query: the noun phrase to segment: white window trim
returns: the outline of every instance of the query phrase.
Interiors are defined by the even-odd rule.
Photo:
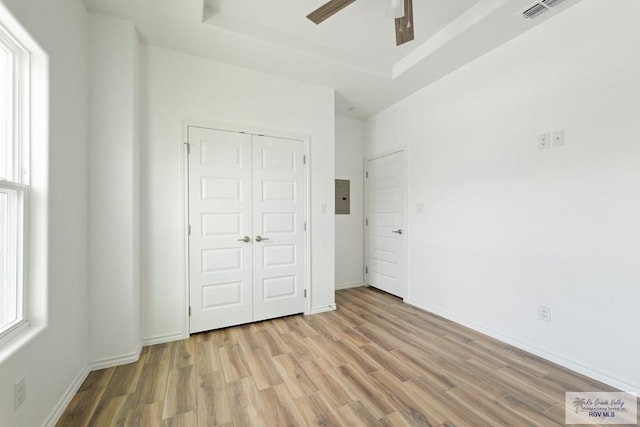
[[[12,114],[8,135],[13,147],[11,154],[13,158],[12,167],[9,174],[13,180],[0,180],[0,188],[6,189],[15,193],[17,198],[17,231],[15,237],[17,244],[16,259],[11,260],[16,269],[15,274],[18,286],[17,293],[18,320],[0,329],[0,346],[5,343],[29,325],[29,302],[28,260],[29,224],[30,212],[29,208],[30,176],[28,165],[30,157],[29,149],[30,135],[29,107],[30,97],[30,52],[12,36],[10,32],[0,25],[0,43],[13,54],[13,67],[11,87],[13,95],[9,101]]]

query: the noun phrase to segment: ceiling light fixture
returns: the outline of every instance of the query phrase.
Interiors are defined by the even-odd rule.
[[[389,4],[388,6],[386,16],[392,18],[400,18],[404,17],[405,13],[404,8],[404,0],[389,0]]]

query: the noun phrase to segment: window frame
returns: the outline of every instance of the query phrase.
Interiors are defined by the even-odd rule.
[[[5,120],[7,149],[4,153],[7,157],[7,177],[0,177],[0,192],[9,194],[8,210],[17,229],[12,230],[11,243],[13,252],[10,260],[14,269],[12,281],[16,288],[16,319],[12,322],[0,326],[0,345],[29,324],[28,295],[29,289],[27,277],[28,271],[28,229],[30,213],[29,207],[30,181],[29,161],[30,121],[30,52],[0,23],[0,48],[7,53],[7,91],[11,95],[6,97],[6,117],[0,117],[0,120]]]

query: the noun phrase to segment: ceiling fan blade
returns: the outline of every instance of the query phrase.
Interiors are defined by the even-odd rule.
[[[404,0],[404,7],[405,13],[404,17],[395,19],[396,44],[399,46],[414,39],[413,5],[411,0]]]
[[[325,20],[332,16],[352,3],[357,0],[331,0],[326,3],[320,7],[309,14],[307,18],[316,24],[319,24]]]

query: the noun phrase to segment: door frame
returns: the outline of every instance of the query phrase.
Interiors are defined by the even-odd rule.
[[[403,279],[401,285],[401,293],[400,298],[406,301],[407,297],[408,267],[407,269],[408,239],[409,228],[408,219],[408,175],[407,171],[408,161],[407,149],[405,145],[396,148],[365,157],[364,162],[364,174],[363,178],[364,184],[364,217],[365,221],[364,228],[364,258],[363,275],[366,286],[369,286],[369,278],[365,267],[369,264],[368,243],[368,226],[366,222],[369,216],[368,207],[368,162],[374,160],[398,153],[402,153],[402,160],[401,181],[403,188],[403,199],[400,203],[404,206],[402,218],[403,234],[406,237],[402,240],[403,256],[401,264]]]
[[[189,155],[189,127],[195,127],[223,131],[227,131],[294,140],[303,142],[303,152],[306,160],[304,166],[304,205],[305,209],[304,218],[306,224],[305,237],[305,249],[304,270],[305,284],[304,289],[306,293],[304,314],[310,314],[312,305],[311,256],[311,226],[310,222],[311,202],[311,167],[310,146],[311,140],[310,136],[294,132],[270,129],[255,125],[233,123],[213,120],[193,118],[185,118],[182,124],[182,140],[179,145],[182,155],[181,185],[182,197],[182,216],[181,220],[182,228],[182,274],[183,280],[182,295],[184,314],[184,320],[182,336],[187,339],[190,335],[190,288],[189,265],[190,260],[189,251]]]

